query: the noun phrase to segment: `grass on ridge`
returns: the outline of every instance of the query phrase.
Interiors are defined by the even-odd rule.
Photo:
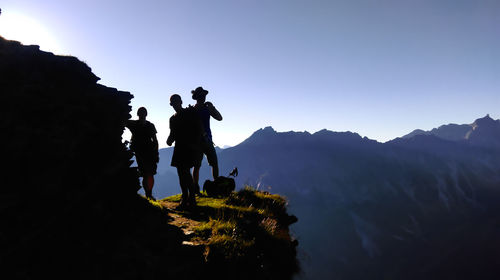
[[[222,257],[226,259],[231,259],[237,256],[246,255],[249,251],[254,250],[256,240],[277,240],[289,238],[287,229],[281,228],[278,221],[280,216],[286,214],[286,200],[280,196],[258,191],[250,187],[246,187],[238,192],[233,192],[229,197],[223,198],[209,197],[204,193],[197,198],[197,211],[192,213],[186,212],[180,214],[202,222],[199,226],[194,229],[194,239],[206,241],[207,246],[206,257],[208,259],[212,256]],[[162,201],[176,202],[180,202],[181,198],[181,193],[164,199]]]

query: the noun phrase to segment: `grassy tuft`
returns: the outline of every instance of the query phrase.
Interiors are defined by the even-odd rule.
[[[213,236],[222,235],[226,234],[227,235],[232,234],[236,229],[236,223],[233,221],[227,221],[220,219],[214,219],[210,218],[208,222],[203,223],[194,230],[196,236],[207,238]]]
[[[195,211],[180,212],[179,214],[191,219],[195,219],[201,223],[195,228],[192,240],[205,245],[204,256],[206,262],[226,270],[231,266],[235,267],[233,278],[256,279],[262,277],[270,279],[283,278],[281,274],[274,275],[274,273],[292,273],[298,269],[296,258],[295,243],[289,235],[288,226],[293,219],[286,212],[287,201],[282,197],[265,192],[257,191],[249,186],[237,192],[233,192],[228,198],[215,198],[204,195],[197,197],[197,206]],[[255,268],[255,275],[238,275],[238,266],[251,266]],[[181,201],[181,195],[176,195],[164,199],[164,201],[177,202]]]
[[[161,201],[148,199],[146,200],[153,206],[162,210],[164,210],[164,208],[162,204],[159,202]]]
[[[261,214],[266,215],[281,215],[286,213],[286,209],[287,203],[285,199],[281,196],[276,194],[271,194],[267,192],[263,192],[257,191],[251,187],[247,186],[245,188],[237,192],[232,194],[228,199],[227,203],[231,205],[249,207],[251,207],[259,209]]]

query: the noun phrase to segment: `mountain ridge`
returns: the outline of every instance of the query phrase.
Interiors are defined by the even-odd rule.
[[[236,179],[237,187],[249,185],[288,197],[291,212],[302,221],[291,227],[304,252],[312,260],[302,259],[304,274],[301,279],[323,279],[335,277],[342,279],[384,279],[381,274],[390,279],[471,279],[473,271],[481,270],[485,279],[492,279],[499,271],[491,260],[500,257],[493,248],[497,248],[495,223],[500,222],[497,203],[500,199],[500,150],[495,141],[480,142],[473,139],[497,139],[496,121],[486,120],[486,124],[479,117],[473,138],[453,141],[433,135],[418,135],[408,138],[399,137],[383,144],[351,132],[337,132],[322,130],[318,133],[294,132],[277,132],[270,127],[258,130],[241,144],[218,152],[221,175],[237,166],[240,174]],[[209,168],[203,163],[200,179],[211,177]],[[169,189],[168,185],[158,184],[158,191]],[[426,265],[424,273],[417,264]],[[463,235],[470,235],[471,239],[463,239]],[[472,258],[468,263],[463,261]]]
[[[460,141],[464,140],[467,141],[476,136],[473,135],[479,133],[475,130],[479,127],[480,130],[489,130],[494,129],[498,130],[500,127],[500,120],[493,120],[488,113],[485,117],[479,118],[474,121],[470,124],[452,124],[442,125],[437,128],[433,128],[432,130],[426,131],[420,129],[416,129],[410,133],[402,136],[399,138],[408,139],[418,135],[433,135],[440,138],[447,140],[454,141]],[[473,143],[478,141],[472,141]]]

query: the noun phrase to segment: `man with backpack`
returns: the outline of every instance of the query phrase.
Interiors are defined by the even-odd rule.
[[[182,199],[179,207],[183,208],[196,206],[196,201],[195,196],[197,192],[193,179],[189,170],[201,161],[202,155],[201,144],[203,132],[202,124],[194,107],[182,108],[182,100],[179,95],[173,94],[170,98],[170,104],[174,109],[176,113],[170,118],[170,134],[167,140],[167,145],[171,146],[175,142],[174,152],[172,158],[171,165],[177,168],[178,177],[182,193]]]

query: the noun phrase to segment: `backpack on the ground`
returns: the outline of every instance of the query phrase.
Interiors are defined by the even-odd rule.
[[[231,192],[235,190],[235,182],[233,178],[223,177],[225,176],[220,176],[214,181],[206,180],[204,184],[203,185],[203,190],[208,194],[206,195],[214,197],[218,196],[222,196],[225,197],[230,196]]]

